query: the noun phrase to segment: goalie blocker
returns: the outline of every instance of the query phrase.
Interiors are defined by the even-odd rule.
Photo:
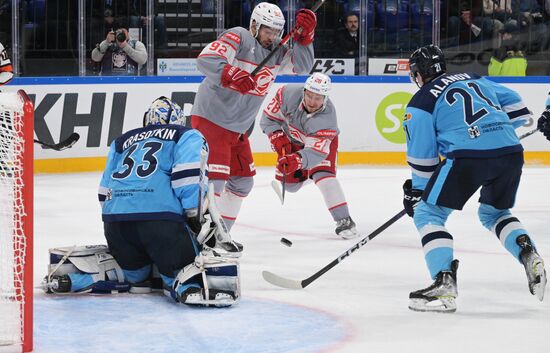
[[[155,290],[163,289],[162,281],[158,272],[153,268],[151,278],[141,283],[131,283],[127,281],[122,270],[110,253],[106,245],[81,246],[53,248],[49,250],[50,260],[48,267],[48,275],[43,279],[42,287],[46,293],[52,294],[87,293],[109,294],[113,293],[126,292],[137,294],[149,293]],[[190,305],[200,305],[221,307],[232,306],[240,297],[240,273],[238,260],[233,258],[226,258],[213,251],[208,252],[204,251],[196,257],[194,262],[179,272],[171,288],[164,288],[165,294],[179,302]]]

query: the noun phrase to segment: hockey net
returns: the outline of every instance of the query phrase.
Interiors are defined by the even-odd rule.
[[[0,93],[0,323],[0,352],[27,352],[32,350],[32,299],[33,291],[32,252],[33,210],[33,105],[23,90],[16,93]]]

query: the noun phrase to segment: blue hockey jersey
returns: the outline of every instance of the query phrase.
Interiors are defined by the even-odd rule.
[[[408,104],[403,125],[407,140],[407,161],[412,170],[413,188],[423,190],[439,163],[440,156],[447,158],[491,158],[523,150],[514,129],[521,126],[530,118],[531,114],[518,94],[513,90],[472,73],[460,73],[458,74],[445,74],[422,86]]]
[[[174,220],[183,222],[188,211],[196,213],[199,202],[199,191],[203,200],[207,190],[207,182],[206,161],[208,157],[208,147],[204,138],[199,131],[178,125],[149,125],[149,126],[128,131],[111,143],[106,166],[100,185],[98,195],[102,208],[102,217],[104,222],[143,220]]]

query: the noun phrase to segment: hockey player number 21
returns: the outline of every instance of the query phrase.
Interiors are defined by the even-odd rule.
[[[155,172],[157,165],[157,159],[155,155],[162,147],[162,143],[150,141],[145,143],[141,148],[142,150],[146,150],[142,158],[144,163],[139,164],[136,169],[137,176],[142,178],[146,177]],[[123,165],[127,168],[121,172],[116,172],[111,175],[115,179],[123,179],[129,176],[133,172],[136,161],[132,158],[132,154],[139,148],[139,144],[134,144],[129,149],[123,161]]]
[[[474,109],[472,93],[469,91],[462,88],[453,88],[448,90],[445,96],[446,101],[449,105],[453,105],[457,100],[457,95],[459,95],[463,98],[464,110],[464,120],[469,126],[489,113],[484,107],[480,109],[474,113]],[[478,85],[470,81],[467,85],[473,90],[473,94],[477,95],[481,99],[487,103],[488,105],[496,110],[501,110],[501,108],[497,106],[489,99],[484,95]]]

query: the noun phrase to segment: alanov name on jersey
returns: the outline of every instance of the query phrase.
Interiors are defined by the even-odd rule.
[[[175,135],[177,131],[174,129],[166,128],[158,129],[140,132],[133,135],[126,139],[123,144],[123,148],[124,150],[134,143],[139,141],[153,137],[165,140],[173,140]]]
[[[463,80],[471,79],[472,77],[465,73],[461,73],[463,74],[448,75],[438,81],[443,85],[434,84],[430,91],[434,97],[438,97],[446,88],[446,87],[452,83]]]

